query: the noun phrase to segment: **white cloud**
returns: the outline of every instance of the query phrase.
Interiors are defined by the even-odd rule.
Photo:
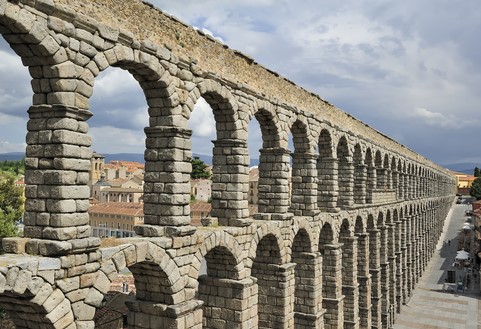
[[[479,120],[473,120],[469,118],[465,118],[461,116],[456,116],[452,114],[442,114],[444,113],[430,111],[424,108],[415,108],[413,112],[409,114],[412,118],[421,120],[425,124],[431,126],[442,128],[451,129],[462,129],[480,125]]]
[[[145,133],[141,130],[136,131],[134,130],[117,128],[105,125],[105,126],[94,127],[90,128],[89,133],[93,138],[93,149],[98,152],[107,153],[143,153],[145,149]]]
[[[190,118],[189,123],[189,128],[192,129],[193,136],[202,137],[208,137],[212,140],[216,140],[215,121],[213,111],[209,104],[201,97],[196,104]]]

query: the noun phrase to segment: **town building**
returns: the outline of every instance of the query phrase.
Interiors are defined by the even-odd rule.
[[[251,167],[249,171],[249,182],[248,199],[248,203],[250,204],[257,205],[259,199],[258,195],[259,175],[259,170],[257,166],[253,167]]]
[[[472,184],[477,177],[464,173],[456,172],[452,171],[451,173],[455,176],[456,179],[457,193],[465,195],[469,195],[470,189],[472,185]]]
[[[207,179],[192,179],[191,182],[191,197],[196,201],[209,202],[211,197],[212,181],[213,180]]]
[[[123,202],[103,202],[96,204],[92,204],[89,209],[90,225],[92,228],[92,236],[97,237],[112,237],[121,238],[134,236],[134,226],[144,223],[143,203]]]

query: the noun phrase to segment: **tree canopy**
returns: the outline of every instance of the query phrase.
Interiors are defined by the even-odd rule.
[[[481,198],[481,177],[479,177],[474,180],[472,185],[470,189],[470,195],[474,197],[478,200],[480,200]]]
[[[481,173],[480,174],[480,169],[477,167],[474,168],[474,174],[472,174],[476,177],[480,177]]]
[[[206,179],[210,178],[211,174],[208,170],[208,165],[203,162],[199,157],[193,157],[191,163],[192,161],[192,167],[191,178],[194,179]]]
[[[0,172],[8,172],[16,176],[25,174],[25,159],[21,159],[23,160],[15,161],[11,161],[5,160],[2,162],[0,162]]]
[[[4,172],[0,172],[0,239],[11,236],[15,236],[19,233],[15,224],[22,218],[23,212],[23,193],[22,188],[15,185],[16,177],[12,174]]]

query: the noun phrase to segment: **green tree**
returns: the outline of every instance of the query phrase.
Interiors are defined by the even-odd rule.
[[[15,186],[15,175],[8,173],[0,172],[0,239],[7,237],[18,235],[18,230],[15,224],[22,218],[23,212],[23,193],[22,188]]]
[[[474,197],[478,200],[480,200],[481,198],[481,177],[479,177],[474,180],[472,185],[470,189],[470,195]]]
[[[475,167],[474,170],[474,176],[476,177],[480,177],[480,169],[477,167]]]
[[[208,165],[203,162],[199,157],[193,157],[191,163],[192,161],[192,167],[191,178],[194,179],[206,179],[210,178],[211,174],[210,173],[207,169]]]

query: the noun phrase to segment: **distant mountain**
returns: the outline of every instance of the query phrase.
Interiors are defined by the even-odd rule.
[[[456,164],[452,164],[442,165],[446,168],[450,170],[462,173],[473,175],[474,171],[474,168],[477,167],[481,169],[481,164],[477,163],[454,163]]]
[[[22,159],[25,155],[25,153],[23,152],[9,152],[11,153],[6,153],[0,154],[0,161],[6,161],[4,160],[11,161],[15,161],[22,160]]]
[[[112,153],[114,154],[106,153],[99,153],[105,157],[105,163],[112,161],[129,161],[134,162],[145,163],[144,156],[143,154],[131,153]],[[22,152],[12,152],[0,154],[0,161],[9,161],[20,160],[26,155]],[[205,164],[212,165],[212,156],[198,154],[194,154],[194,156],[199,157]],[[250,166],[257,166],[259,163],[259,159],[251,159]]]

